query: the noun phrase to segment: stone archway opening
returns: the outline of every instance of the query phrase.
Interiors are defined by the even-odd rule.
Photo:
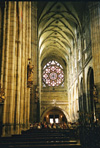
[[[91,68],[89,68],[87,80],[87,84],[88,98],[88,111],[90,115],[90,119],[91,123],[94,121],[95,107],[95,103],[93,99],[93,94],[94,80],[94,76],[93,69]]]
[[[41,120],[44,122],[51,123],[61,123],[66,122],[67,124],[67,119],[65,115],[62,110],[58,109],[60,108],[53,107],[55,108],[52,108],[46,111],[43,115]]]

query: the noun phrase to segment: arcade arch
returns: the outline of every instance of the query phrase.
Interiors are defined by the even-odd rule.
[[[41,118],[40,120],[43,121],[50,122],[50,119],[52,119],[51,123],[53,120],[53,123],[57,122],[56,123],[58,122],[59,123],[71,121],[70,120],[68,113],[65,113],[67,112],[63,110],[63,109],[59,107],[55,107],[51,106],[53,107],[49,107],[42,113]],[[55,120],[57,117],[58,121]]]
[[[94,74],[93,69],[91,66],[88,71],[87,78],[87,93],[88,95],[87,100],[88,98],[87,102],[88,114],[90,114],[90,121],[93,122],[95,113],[95,104],[93,96],[94,82]]]

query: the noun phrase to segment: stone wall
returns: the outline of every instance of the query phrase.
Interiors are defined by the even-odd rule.
[[[69,113],[68,110],[69,112],[68,100],[67,91],[65,90],[60,90],[60,89],[56,91],[55,90],[51,91],[45,91],[47,92],[43,91],[41,93],[41,99],[42,97],[41,102],[41,115],[40,115],[41,117],[43,113],[49,108],[57,107],[62,109],[62,110],[66,112],[66,115],[67,113],[69,117]]]
[[[38,63],[37,59],[38,61],[37,51],[38,47],[37,49],[37,3],[35,2],[31,2],[31,51],[32,63],[34,66],[33,81],[33,85],[31,89],[31,93],[30,104],[30,123],[37,122],[39,117],[37,110],[38,110],[38,104],[36,102],[36,89],[38,85],[38,78],[37,80],[38,76],[38,74],[37,67]]]
[[[31,2],[19,2],[13,1],[15,2],[5,2],[4,13],[3,37],[2,61],[1,74],[1,84],[4,89],[5,93],[5,97],[3,115],[3,136],[7,136],[14,134],[20,134],[21,130],[25,130],[29,128],[30,107],[30,88],[27,87],[27,67],[29,62],[28,59],[32,59],[33,53],[36,55],[36,53],[33,52],[33,48],[37,46],[35,45],[34,47],[31,43],[31,38],[33,37],[31,34]],[[36,22],[34,19],[32,24]],[[32,61],[33,63],[31,64],[37,63]]]
[[[100,113],[100,65],[99,67],[100,63],[100,2],[92,2],[90,3],[89,4],[90,17],[91,29],[91,35],[92,51],[93,62],[94,76],[94,82],[97,88],[98,94],[98,104],[96,106],[98,111],[97,112],[98,116],[97,114],[98,117]]]
[[[40,84],[41,83],[40,101],[40,118],[42,118],[43,113],[49,108],[58,107],[60,110],[60,108],[64,111],[65,111],[68,116],[69,116],[69,111],[68,100],[67,85],[67,67],[65,63],[62,59],[63,58],[59,58],[55,56],[56,57],[51,56],[53,57],[48,57],[41,62],[41,71],[39,68],[40,72],[41,78],[40,80],[41,80]],[[50,61],[51,61],[54,60],[55,62],[55,60],[62,65],[64,72],[64,86],[58,85],[60,86],[51,87],[53,86],[48,87],[50,86],[43,87],[43,83],[42,82],[43,78],[42,77],[43,77],[42,72],[44,71],[42,71],[43,69],[42,68]]]
[[[70,58],[68,70],[69,70],[68,80],[69,86],[68,94],[69,106],[69,113],[71,116],[71,121],[74,122],[78,120],[79,118],[79,111],[80,109],[83,113],[84,112],[84,108],[88,108],[88,106],[86,102],[88,102],[87,95],[87,81],[88,71],[90,67],[93,68],[92,52],[91,41],[91,34],[90,23],[90,19],[89,10],[87,6],[86,7],[85,9],[84,9],[82,22],[80,23],[82,24],[81,33],[78,27],[77,30],[77,34],[76,39],[77,37],[76,46],[75,45],[74,50]],[[72,56],[76,55],[76,59],[77,63],[75,68],[75,65],[72,63],[76,61],[72,59],[75,58]],[[72,71],[73,68],[73,73]],[[80,51],[80,55],[79,53]],[[77,53],[74,53],[75,52]]]

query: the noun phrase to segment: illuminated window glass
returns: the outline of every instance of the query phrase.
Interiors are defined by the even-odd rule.
[[[54,86],[52,87],[57,86],[61,85],[63,88],[64,84],[64,75],[63,68],[57,61],[51,60],[53,61],[49,61],[43,68],[43,87],[50,86]]]
[[[50,123],[53,124],[53,118],[50,118]]]
[[[59,118],[55,118],[55,123],[59,123]]]

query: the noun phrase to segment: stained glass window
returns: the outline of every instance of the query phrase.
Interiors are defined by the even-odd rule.
[[[52,87],[56,86],[60,86],[58,85],[64,86],[64,73],[63,68],[57,61],[51,60],[53,61],[49,61],[43,68],[43,87],[50,86],[54,86]]]

